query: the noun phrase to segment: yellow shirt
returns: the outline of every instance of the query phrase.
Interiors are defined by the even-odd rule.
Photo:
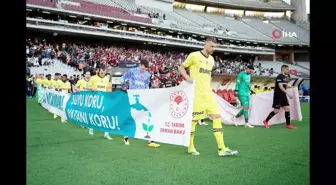
[[[81,90],[86,90],[87,84],[88,86],[88,81],[84,80],[86,79],[82,79],[80,80],[76,83],[76,87],[77,87]]]
[[[89,83],[88,81],[88,86],[92,88],[96,88],[99,92],[100,91],[106,92],[107,90],[108,85],[109,83],[109,79],[106,77],[102,78],[97,75],[91,77]]]
[[[51,80],[46,79],[45,78],[43,83],[46,88],[51,88],[52,87],[52,83]]]
[[[56,88],[57,86],[56,87],[56,83],[55,79],[51,79],[50,82],[51,87]]]
[[[37,85],[41,85],[42,86],[44,81],[45,80],[41,78],[37,78],[36,81]]]
[[[66,81],[68,82],[62,82],[60,79],[61,82],[58,83],[58,87],[56,87],[64,92],[69,93],[71,89],[71,85],[70,82]]]
[[[185,68],[189,68],[190,73],[190,77],[194,80],[195,80],[195,95],[199,94],[206,95],[211,95],[212,97],[211,78],[211,72],[214,66],[214,58],[210,55],[207,57],[200,52],[202,51],[197,51],[189,54],[186,60],[184,61],[183,65]]]

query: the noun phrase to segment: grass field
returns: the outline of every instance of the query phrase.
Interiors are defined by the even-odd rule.
[[[62,124],[59,119],[53,119],[51,114],[38,105],[35,99],[27,99],[27,185],[120,185],[124,184],[131,185],[206,185],[224,184],[231,185],[309,185],[309,104],[302,103],[303,119],[301,123],[296,122],[292,123],[299,128],[295,130],[288,130],[284,128],[284,124],[273,126],[269,129],[259,127],[248,129],[243,127],[225,126],[224,134],[226,145],[233,149],[238,149],[241,155],[233,157],[217,157],[216,143],[212,131],[212,126],[198,126],[195,141],[196,146],[201,155],[197,156],[187,155],[185,147],[162,144],[160,149],[146,148],[146,142],[142,140],[131,140],[131,145],[127,146],[123,145],[122,136],[113,136],[114,140],[110,141],[102,138],[103,133],[96,131],[94,136],[89,136],[87,130],[70,123]]]

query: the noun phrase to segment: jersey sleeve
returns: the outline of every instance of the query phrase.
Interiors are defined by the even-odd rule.
[[[68,90],[71,90],[71,86],[70,82],[67,82],[66,85],[66,87],[64,87]]]
[[[82,84],[82,80],[79,80],[76,84],[75,86],[78,88],[80,88]]]
[[[282,83],[286,83],[285,78],[283,75],[278,75],[277,79],[276,77],[276,81],[278,84]]]
[[[235,91],[239,91],[240,86],[241,82],[242,73],[239,73],[238,77],[237,78],[235,89]]]
[[[120,79],[120,82],[123,83],[124,83],[131,78],[132,74],[132,70],[131,69],[129,70],[125,73],[124,74]]]
[[[96,88],[97,83],[96,82],[95,77],[93,77],[89,80],[88,85],[88,86],[92,88]]]
[[[183,63],[183,65],[185,68],[189,68],[193,63],[194,62],[194,58],[195,58],[193,53],[190,53],[186,59]]]

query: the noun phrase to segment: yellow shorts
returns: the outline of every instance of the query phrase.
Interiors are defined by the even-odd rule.
[[[192,120],[200,120],[205,118],[207,116],[205,115],[216,114],[220,114],[218,105],[216,101],[214,96],[212,94],[206,95],[199,95],[196,93],[195,92],[194,100],[193,111],[193,115]]]

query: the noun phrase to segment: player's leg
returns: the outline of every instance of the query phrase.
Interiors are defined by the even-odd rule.
[[[161,145],[153,141],[149,140],[148,141],[148,147],[153,148],[159,148],[160,146]]]
[[[109,134],[108,132],[104,132],[104,138],[109,139],[107,140],[112,140],[113,139]]]
[[[192,120],[192,124],[190,138],[190,144],[188,148],[188,153],[192,155],[200,155],[200,154],[196,149],[194,143],[195,132],[198,121],[199,120]],[[197,119],[196,117],[195,119]]]
[[[285,98],[284,99],[281,106],[283,107],[285,111],[286,127],[286,128],[291,129],[296,129],[296,127],[290,124],[290,108],[289,103],[287,97]]]
[[[280,105],[273,105],[274,110],[271,112],[269,114],[266,119],[266,120],[263,121],[265,128],[269,128],[269,122],[268,124],[269,120],[270,120],[278,113],[280,109]]]
[[[197,125],[199,120],[201,120],[205,118],[205,111],[203,107],[203,101],[201,97],[195,94],[194,101],[192,118],[192,122],[190,138],[190,144],[188,148],[188,153],[192,155],[197,155],[201,154],[196,150],[194,143],[195,134],[196,128]]]
[[[244,117],[245,123],[245,127],[252,128],[253,128],[253,125],[249,123],[249,119],[248,115],[250,103],[250,97],[248,96],[240,96],[238,97],[240,102],[243,107],[243,109],[235,116],[233,120],[235,125],[237,126],[236,118],[238,118],[243,115]]]
[[[213,96],[209,96],[206,100],[203,101],[207,102],[206,104],[206,112],[212,120],[213,122],[213,133],[215,137],[217,143],[218,149],[218,155],[221,156],[235,155],[238,154],[238,151],[229,149],[229,148],[225,146],[223,134],[223,129],[222,125],[221,118],[218,105],[216,101]]]
[[[129,138],[126,136],[124,136],[124,143],[125,145],[129,145],[130,143],[129,142]]]

